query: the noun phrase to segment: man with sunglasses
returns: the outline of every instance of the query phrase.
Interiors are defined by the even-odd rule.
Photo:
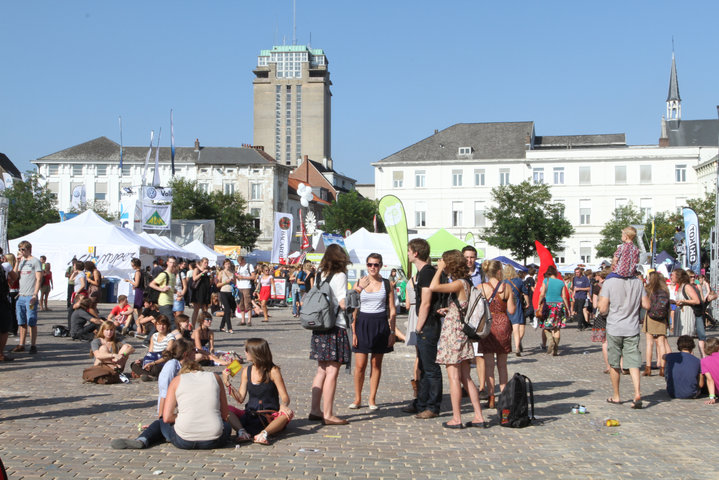
[[[42,281],[43,275],[41,262],[31,255],[32,247],[28,241],[21,241],[18,246],[19,250],[15,270],[19,275],[19,293],[16,308],[16,312],[19,328],[20,339],[19,344],[11,352],[24,352],[27,330],[29,326],[31,344],[29,353],[33,354],[37,353],[36,343],[37,335],[37,312],[38,294]]]

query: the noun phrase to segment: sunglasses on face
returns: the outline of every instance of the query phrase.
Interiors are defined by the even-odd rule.
[[[378,268],[382,265],[379,263],[368,263],[365,265],[369,268],[373,268],[371,267]]]

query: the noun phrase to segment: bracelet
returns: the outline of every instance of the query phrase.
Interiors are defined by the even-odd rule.
[[[129,353],[126,352],[121,354],[127,358],[128,356],[129,358]]]
[[[716,397],[716,395],[709,395],[709,399],[715,399]]]

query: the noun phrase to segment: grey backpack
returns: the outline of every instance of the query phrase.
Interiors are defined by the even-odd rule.
[[[324,281],[321,278],[321,272],[318,272],[312,287],[302,298],[302,307],[300,315],[301,324],[303,328],[315,331],[323,331],[332,329],[335,326],[337,317],[337,308],[333,307],[332,302],[332,291],[329,283],[334,274],[330,274]]]

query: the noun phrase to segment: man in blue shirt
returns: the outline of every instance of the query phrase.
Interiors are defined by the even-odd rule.
[[[484,275],[482,271],[481,266],[477,261],[477,251],[475,247],[467,245],[462,250],[462,254],[467,262],[470,272],[470,279],[475,287],[485,281]]]
[[[701,370],[701,363],[699,359],[692,354],[695,344],[693,338],[687,335],[683,335],[678,338],[677,345],[679,352],[672,353],[664,355],[665,363],[665,376],[667,392],[671,398],[678,398],[683,399],[696,398],[699,394],[704,385],[704,376],[700,374]]]
[[[582,331],[590,326],[585,317],[584,307],[590,287],[590,279],[583,275],[583,270],[579,267],[574,270],[575,276],[573,280],[573,284],[574,312],[574,317],[578,324],[579,331]]]

